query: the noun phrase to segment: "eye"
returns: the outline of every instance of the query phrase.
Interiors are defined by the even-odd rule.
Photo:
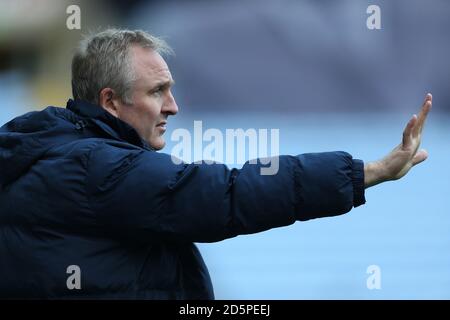
[[[154,95],[159,96],[161,95],[163,91],[163,87],[159,87],[151,91],[151,94]]]

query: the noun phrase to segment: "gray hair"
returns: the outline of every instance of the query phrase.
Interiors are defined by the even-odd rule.
[[[102,89],[107,87],[113,89],[123,102],[128,104],[132,104],[131,93],[131,89],[133,84],[136,79],[129,53],[129,48],[136,45],[146,48],[150,48],[162,55],[167,54],[173,54],[172,50],[165,41],[144,31],[138,30],[133,30],[107,29],[107,30],[94,34],[88,36],[81,41],[80,45],[73,58],[72,63],[72,91],[74,99],[82,99],[97,104],[99,103],[99,94]]]

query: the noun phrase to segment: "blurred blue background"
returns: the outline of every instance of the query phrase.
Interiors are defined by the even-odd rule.
[[[400,142],[402,130],[413,113],[417,113],[426,93],[433,92],[433,108],[424,131],[423,144],[431,157],[401,180],[376,186],[366,191],[367,204],[339,217],[308,221],[254,235],[242,236],[217,243],[199,245],[210,271],[217,299],[450,299],[450,213],[447,204],[450,187],[449,150],[450,72],[450,2],[444,0],[344,1],[197,0],[135,1],[0,0],[0,120],[1,124],[24,112],[41,109],[48,105],[64,106],[70,95],[70,64],[72,52],[83,34],[111,26],[143,29],[165,38],[177,54],[167,60],[177,83],[173,90],[181,112],[169,122],[166,153],[174,146],[169,136],[177,128],[193,129],[193,120],[202,120],[204,128],[280,129],[280,154],[344,150],[365,161],[380,159]],[[77,4],[81,7],[82,30],[68,30],[66,9],[69,4]],[[381,30],[368,30],[366,9],[371,3],[381,8]],[[366,268],[375,264],[381,269],[381,289],[368,290]]]

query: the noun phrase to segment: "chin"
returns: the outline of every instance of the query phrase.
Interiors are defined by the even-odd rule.
[[[160,150],[164,148],[165,144],[165,141],[162,139],[158,139],[155,141],[149,141],[150,146],[156,150]]]

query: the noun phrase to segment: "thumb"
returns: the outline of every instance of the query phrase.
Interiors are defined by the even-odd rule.
[[[424,149],[422,149],[418,151],[413,158],[412,161],[413,166],[422,162],[428,158],[428,152]]]

